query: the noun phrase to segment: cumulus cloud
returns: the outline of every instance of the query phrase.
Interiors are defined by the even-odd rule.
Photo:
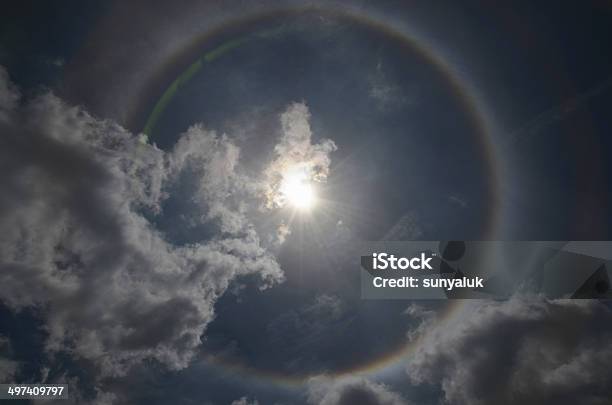
[[[265,181],[266,207],[271,208],[284,206],[285,202],[283,194],[279,191],[284,178],[291,173],[301,172],[306,180],[319,182],[323,181],[328,177],[331,161],[330,154],[338,148],[331,139],[322,139],[318,142],[313,144],[310,123],[310,113],[308,107],[303,103],[293,103],[281,116],[282,134],[274,149],[275,157],[265,171],[266,183]]]
[[[195,354],[206,326],[213,318],[215,302],[236,276],[259,273],[265,286],[280,281],[284,277],[275,257],[268,252],[246,214],[240,193],[252,193],[251,182],[238,172],[239,148],[226,136],[220,136],[199,126],[190,127],[172,151],[164,152],[111,121],[96,119],[80,108],[69,106],[50,93],[24,102],[0,68],[0,185],[0,228],[0,299],[11,308],[37,307],[44,311],[48,339],[45,346],[50,353],[61,351],[93,363],[103,376],[119,376],[144,359],[155,359],[173,369],[184,368]],[[193,176],[198,185],[193,197],[199,204],[202,221],[216,222],[220,231],[214,238],[186,245],[174,245],[154,226],[150,218],[159,215],[170,186],[182,176]]]
[[[548,301],[537,298],[526,299],[522,297],[501,303],[486,301],[472,303],[469,317],[430,330],[410,362],[407,369],[411,382],[441,384],[445,401],[450,404],[557,404],[562,403],[607,404],[612,396],[612,380],[608,368],[612,360],[612,311],[607,303],[593,300],[570,300]]]
[[[390,390],[388,386],[368,380],[364,378],[352,377],[341,379],[330,379],[324,376],[318,376],[310,379],[308,387],[308,399],[309,403],[319,405],[351,405],[355,404],[366,405],[406,405],[409,403],[400,395]]]

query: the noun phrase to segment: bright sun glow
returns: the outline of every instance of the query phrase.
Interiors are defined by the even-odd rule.
[[[307,210],[313,207],[316,201],[316,196],[313,187],[304,171],[293,171],[284,176],[283,180],[280,187],[280,191],[287,202],[301,210]]]

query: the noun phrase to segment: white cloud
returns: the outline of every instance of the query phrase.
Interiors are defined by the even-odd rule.
[[[557,403],[606,404],[612,396],[612,379],[609,372],[609,365],[612,361],[612,311],[607,304],[594,300],[570,300],[548,301],[535,297],[519,297],[506,302],[476,301],[472,303],[465,318],[438,326],[432,324],[418,349],[412,356],[407,368],[408,375],[413,383],[441,384],[446,404],[542,404]]]
[[[196,126],[189,129],[170,153],[162,151],[112,122],[92,117],[80,108],[68,106],[51,94],[42,95],[20,107],[13,87],[0,68],[0,160],[4,168],[0,173],[0,228],[0,299],[13,309],[35,306],[44,311],[50,352],[63,351],[93,363],[103,376],[121,376],[133,365],[147,358],[153,358],[174,369],[184,368],[197,351],[202,333],[213,317],[215,300],[226,290],[231,280],[242,274],[259,274],[266,285],[281,281],[283,274],[274,256],[265,249],[257,232],[248,219],[239,197],[241,193],[252,193],[249,182],[237,172],[239,149],[229,138]],[[195,175],[199,184],[194,198],[199,201],[202,218],[219,222],[222,233],[207,241],[181,246],[170,244],[147,218],[159,213],[169,185],[182,175]]]
[[[400,395],[390,390],[388,386],[358,377],[351,377],[339,379],[331,379],[325,376],[310,378],[308,388],[308,402],[314,405],[351,405],[355,404],[368,405],[406,405],[409,403]]]
[[[276,243],[281,244],[283,244],[291,233],[291,229],[289,225],[284,222],[281,222],[277,228],[276,239]]]
[[[259,405],[259,403],[257,400],[249,401],[247,397],[241,397],[241,398],[232,402],[231,405]]]
[[[316,143],[312,144],[312,133],[310,125],[310,113],[307,106],[303,103],[293,103],[281,116],[282,134],[274,149],[275,157],[265,171],[266,180],[265,184],[266,204],[267,208],[281,207],[285,204],[284,197],[279,191],[283,178],[292,170],[297,169],[305,173],[308,180],[320,182],[325,181],[328,176],[331,162],[330,154],[338,148],[331,139],[323,139]]]

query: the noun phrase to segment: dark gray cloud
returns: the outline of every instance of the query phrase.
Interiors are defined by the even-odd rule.
[[[0,122],[8,121],[20,97],[17,89],[13,86],[8,77],[8,74],[4,68],[0,67]]]
[[[46,348],[49,353],[61,351],[94,364],[102,376],[119,376],[144,359],[155,359],[173,369],[184,368],[196,353],[203,331],[214,315],[214,303],[236,276],[259,273],[265,286],[282,280],[283,274],[275,258],[265,247],[246,215],[247,211],[235,197],[241,193],[251,193],[249,182],[236,170],[240,150],[230,139],[198,126],[191,127],[171,152],[165,152],[148,143],[145,137],[131,134],[113,122],[95,118],[80,108],[67,105],[52,94],[44,94],[30,101],[22,100],[8,80],[5,70],[0,69],[0,183],[2,187],[0,197],[0,300],[12,309],[36,307],[45,313]],[[195,176],[198,185],[193,197],[199,208],[201,221],[215,223],[221,232],[208,240],[181,246],[172,245],[149,219],[159,214],[170,185],[183,175]]]
[[[600,301],[582,300],[546,301],[542,299],[521,297],[502,303],[486,301],[470,303],[465,318],[457,319],[440,327],[432,326],[407,368],[412,383],[440,384],[446,403],[461,404],[608,404],[612,395],[612,379],[608,368],[612,360],[612,311],[608,305]]]
[[[8,338],[0,334],[0,383],[9,383],[13,381],[13,378],[17,371],[19,366],[19,363],[11,359],[12,355],[11,350],[11,344]]]
[[[374,382],[364,378],[354,377],[336,380],[329,379],[324,376],[312,378],[309,382],[308,397],[309,403],[319,405],[407,405],[408,403],[402,396],[392,390],[386,385]]]

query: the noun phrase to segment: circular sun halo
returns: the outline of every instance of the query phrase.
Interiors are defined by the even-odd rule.
[[[283,196],[288,203],[300,210],[309,210],[315,205],[316,197],[314,190],[311,184],[304,173],[299,172],[287,174],[283,180],[280,189]]]

